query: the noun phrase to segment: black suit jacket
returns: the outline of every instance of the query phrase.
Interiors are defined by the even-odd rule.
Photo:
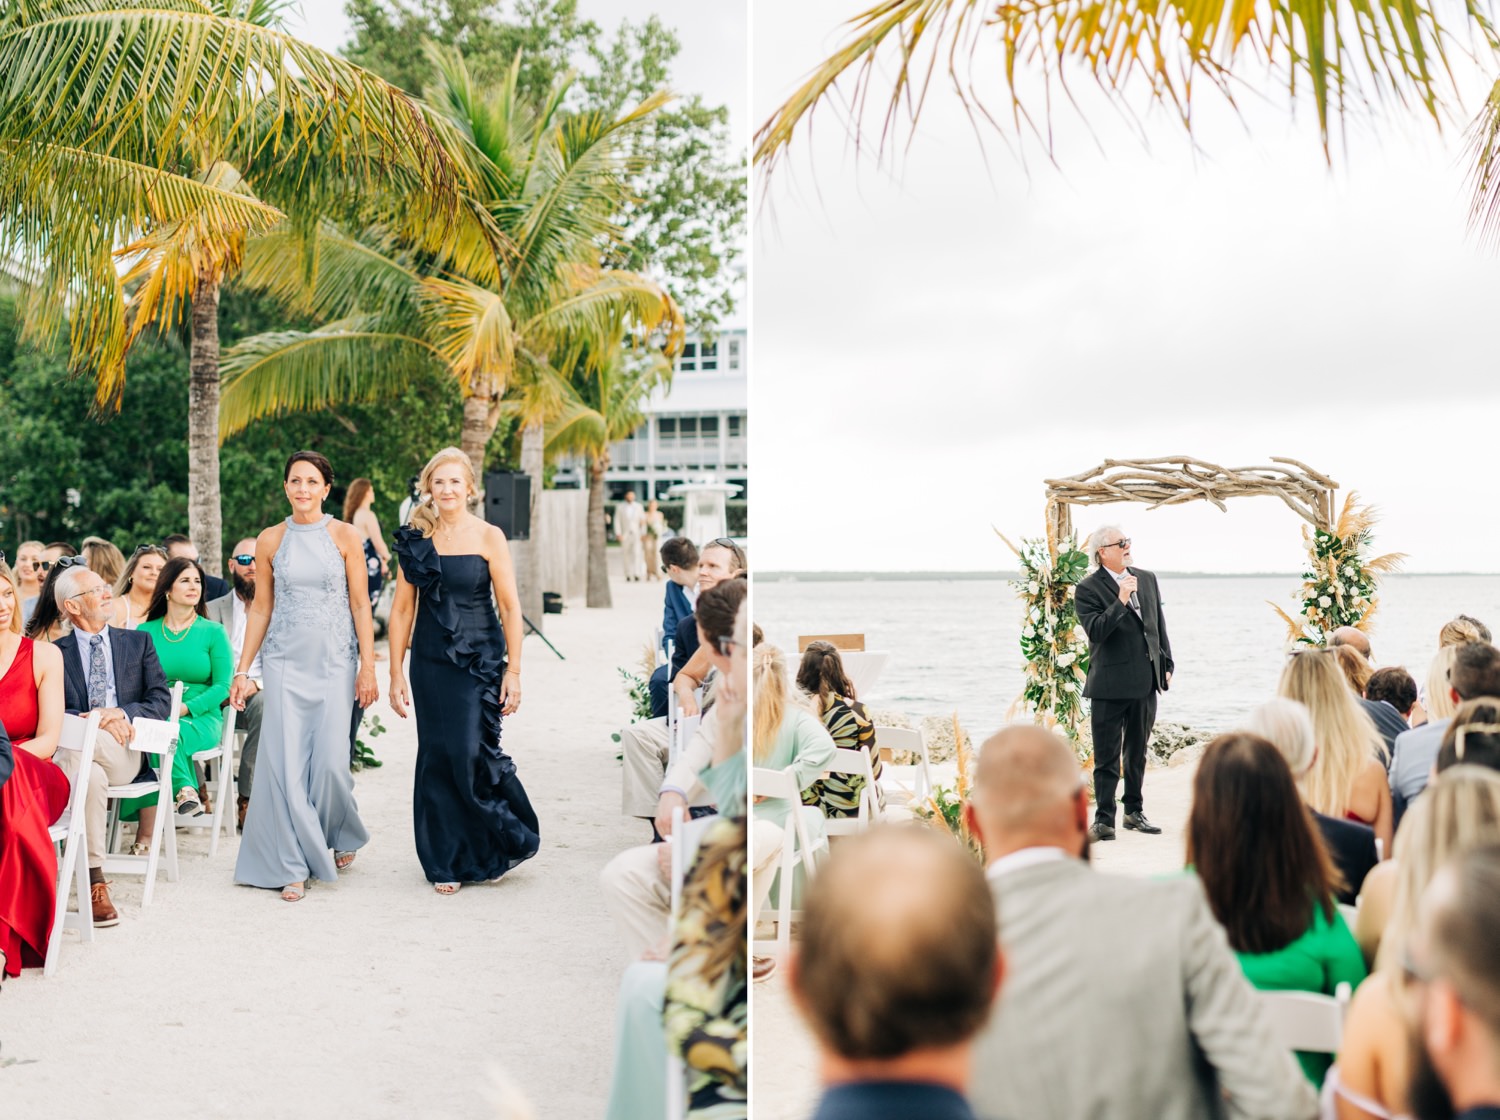
[[[1374,832],[1370,826],[1355,822],[1331,817],[1314,811],[1313,815],[1329,853],[1345,880],[1346,889],[1337,894],[1338,902],[1354,905],[1367,874],[1377,863]]]
[[[675,643],[668,680],[672,680],[697,651],[699,644],[695,614],[689,614],[679,622],[674,639]]]
[[[1113,576],[1101,566],[1079,583],[1075,593],[1075,603],[1080,622],[1090,641],[1089,667],[1083,695],[1088,698],[1111,699],[1139,699],[1167,689],[1166,675],[1174,670],[1156,577],[1146,569],[1128,568],[1128,572],[1137,577],[1141,615],[1119,601],[1119,587]]]
[[[142,632],[111,627],[106,628],[105,634],[110,643],[118,705],[132,721],[140,717],[165,720],[170,718],[171,692],[150,636]],[[76,632],[71,632],[54,643],[63,655],[64,665],[65,710],[71,714],[81,714],[91,710],[86,677],[80,657]]]

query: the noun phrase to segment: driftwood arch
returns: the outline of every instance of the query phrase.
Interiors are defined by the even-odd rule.
[[[1072,535],[1071,506],[1141,501],[1150,509],[1204,499],[1225,511],[1225,499],[1261,495],[1277,497],[1316,529],[1331,531],[1335,520],[1334,496],[1340,484],[1304,463],[1285,457],[1271,456],[1272,465],[1228,468],[1184,455],[1151,459],[1108,459],[1095,469],[1064,478],[1043,480],[1047,488],[1047,537],[1052,548]]]

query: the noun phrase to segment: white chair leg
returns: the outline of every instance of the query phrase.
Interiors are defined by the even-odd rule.
[[[66,842],[64,851],[62,872],[60,876],[53,921],[46,951],[43,976],[53,976],[57,965],[61,936],[65,921],[69,896],[74,888],[74,868],[78,863],[76,845]],[[83,906],[83,895],[79,896],[80,911]]]

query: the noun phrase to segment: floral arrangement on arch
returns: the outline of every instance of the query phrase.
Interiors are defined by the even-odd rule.
[[[1324,646],[1333,631],[1345,625],[1367,630],[1378,606],[1378,576],[1399,570],[1405,555],[1397,552],[1374,557],[1368,556],[1377,510],[1359,503],[1357,493],[1351,492],[1347,497],[1333,529],[1302,529],[1309,559],[1302,581],[1300,618],[1292,616],[1276,604],[1271,604],[1288,626],[1288,644]]]
[[[1088,669],[1089,645],[1077,616],[1073,589],[1088,574],[1089,562],[1086,553],[1078,548],[1074,535],[1060,542],[1023,539],[1020,549],[995,530],[1015,554],[1020,564],[1019,577],[1011,582],[1026,609],[1019,643],[1025,662],[1026,684],[1010,712],[1030,711],[1067,736],[1083,760],[1092,750],[1081,734],[1084,713],[1082,692]]]

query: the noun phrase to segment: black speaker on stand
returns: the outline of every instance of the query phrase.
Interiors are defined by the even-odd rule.
[[[531,508],[531,477],[521,472],[493,471],[485,474],[484,516],[487,522],[500,528],[509,540],[529,540]]]

